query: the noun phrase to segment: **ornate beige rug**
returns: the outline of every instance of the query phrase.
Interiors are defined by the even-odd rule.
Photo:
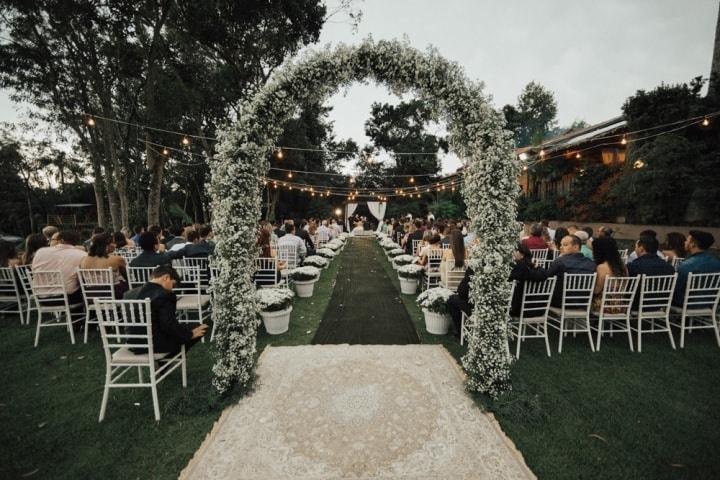
[[[181,476],[186,479],[449,479],[517,479],[535,478],[512,443],[502,432],[492,416],[483,413],[465,393],[460,369],[443,347],[426,345],[388,346],[324,345],[267,348],[259,360],[256,391],[227,409]]]

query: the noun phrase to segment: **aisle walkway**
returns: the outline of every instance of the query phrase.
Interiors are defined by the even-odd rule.
[[[522,458],[491,416],[482,412],[466,394],[460,369],[443,347],[428,345],[381,346],[316,345],[293,347],[268,347],[258,361],[258,380],[252,393],[224,412],[215,427],[181,475],[180,479],[226,480],[336,480],[350,478],[361,480],[480,479],[501,480],[534,478]]]
[[[374,237],[355,237],[350,240],[339,261],[341,261],[333,294],[312,344],[371,344],[398,345],[419,343],[419,338],[410,317],[401,300],[397,291],[379,261],[385,261],[378,256],[377,250],[373,248]]]

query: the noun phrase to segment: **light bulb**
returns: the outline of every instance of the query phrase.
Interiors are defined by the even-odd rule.
[[[187,146],[190,144],[190,141],[188,137],[183,137],[182,142],[181,140],[182,145]]]
[[[411,177],[409,181],[410,183],[414,183],[415,181],[414,177]]]
[[[282,149],[278,149],[277,153],[276,154],[277,159],[281,160],[285,157],[284,156]]]
[[[702,126],[706,126],[705,127],[709,126],[710,123],[708,118],[706,117],[705,117],[702,122]]]
[[[623,135],[623,137],[620,143],[623,145],[626,145],[627,144],[627,140],[625,135]]]
[[[94,127],[96,124],[96,123],[94,119],[95,118],[89,117],[87,121],[87,125],[90,127]]]
[[[288,173],[287,177],[289,178],[293,178],[293,176],[292,172],[288,172]]]
[[[167,148],[163,148],[162,153],[162,154],[166,156],[170,153],[169,152]]]

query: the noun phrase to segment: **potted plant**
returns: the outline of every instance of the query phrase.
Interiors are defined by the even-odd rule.
[[[404,249],[400,248],[396,248],[387,252],[387,255],[391,258],[393,258],[404,254]]]
[[[327,269],[330,263],[327,259],[321,256],[317,255],[311,255],[313,256],[306,257],[303,261],[303,266],[312,266],[318,268],[322,268]]]
[[[336,254],[332,249],[326,248],[321,248],[316,251],[316,255],[320,256],[324,258],[328,259],[328,261],[332,260],[335,256]]]
[[[395,256],[392,261],[393,268],[397,270],[400,267],[411,264],[413,262],[414,258],[412,255],[403,254]]]
[[[411,295],[416,293],[419,280],[422,277],[424,270],[422,266],[415,264],[408,264],[397,269],[401,288],[401,293]]]
[[[290,315],[292,311],[292,300],[294,295],[294,291],[284,288],[264,288],[256,291],[260,306],[260,312],[266,331],[271,335],[278,335],[286,332],[289,328]]]
[[[423,292],[417,297],[416,302],[422,309],[425,319],[426,329],[429,333],[437,335],[444,335],[448,332],[451,320],[447,304],[448,299],[455,292],[443,287],[431,288]]]
[[[314,288],[314,284],[318,281],[320,275],[320,271],[318,268],[311,266],[302,266],[294,269],[290,271],[289,276],[293,281],[298,297],[303,298],[307,298],[312,296]]]

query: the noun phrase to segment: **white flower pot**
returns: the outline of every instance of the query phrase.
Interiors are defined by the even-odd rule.
[[[297,296],[301,298],[307,298],[312,297],[314,288],[314,284],[318,281],[317,277],[316,279],[307,281],[294,281],[295,288]]]
[[[285,310],[268,312],[262,311],[260,313],[266,330],[268,334],[275,335],[281,334],[287,332],[289,328],[290,315],[292,311],[292,305]]]
[[[399,277],[401,289],[402,294],[414,295],[416,293],[418,285],[418,279],[412,279],[401,277]]]
[[[443,314],[435,313],[423,308],[422,310],[424,314],[426,329],[429,333],[437,335],[446,335],[449,329],[451,318],[448,314]]]

